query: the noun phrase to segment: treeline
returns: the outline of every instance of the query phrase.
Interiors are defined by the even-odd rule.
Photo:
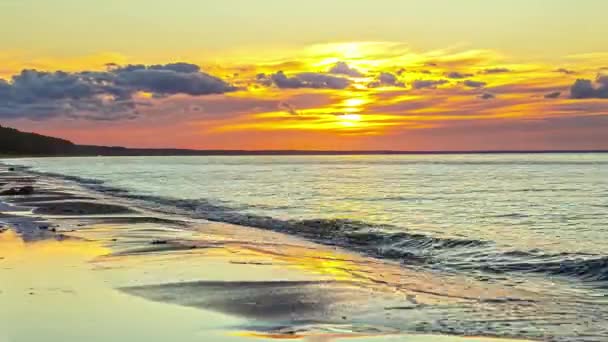
[[[70,154],[75,151],[76,145],[67,140],[42,135],[34,133],[30,133],[22,132],[12,128],[4,127],[0,125],[0,154],[9,155],[53,155]]]

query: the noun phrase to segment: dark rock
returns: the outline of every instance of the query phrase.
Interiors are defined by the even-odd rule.
[[[13,167],[10,167],[9,166],[8,171],[14,171],[17,170]]]
[[[150,243],[154,245],[166,244],[169,242],[166,240],[154,240]]]
[[[29,206],[37,207],[34,211],[35,214],[53,215],[97,215],[120,214],[133,212],[133,210],[123,206],[111,204],[80,201],[72,201],[70,202],[54,202],[50,203],[42,202],[30,202]]]
[[[21,187],[16,187],[0,192],[0,195],[8,196],[25,195],[30,195],[34,193],[34,187],[30,186],[25,186]]]

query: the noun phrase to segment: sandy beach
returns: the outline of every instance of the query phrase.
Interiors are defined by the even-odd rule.
[[[286,339],[317,341],[357,339],[363,341],[496,341],[481,324],[478,333],[463,323],[483,320],[475,314],[485,305],[502,303],[501,311],[509,312],[511,301],[528,301],[531,307],[543,299],[536,293],[504,288],[483,282],[466,281],[402,267],[398,264],[319,244],[296,237],[247,227],[191,219],[148,211],[121,200],[79,188],[66,181],[2,167],[0,174],[2,190],[32,186],[33,193],[1,196],[0,209],[0,341],[167,341],[232,341]],[[508,322],[514,337],[527,326]],[[462,320],[462,329],[456,328]]]

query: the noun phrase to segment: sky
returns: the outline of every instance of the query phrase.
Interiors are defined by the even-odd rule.
[[[608,20],[608,2],[603,0],[495,0],[331,0],[284,1],[274,0],[174,0],[170,1],[138,0],[1,0],[0,9],[0,125],[67,138],[77,143],[147,147],[166,147],[210,149],[418,150],[497,150],[608,149]]]

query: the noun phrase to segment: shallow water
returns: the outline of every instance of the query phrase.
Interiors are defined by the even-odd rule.
[[[328,244],[335,244],[370,255],[402,262],[404,266],[448,275],[460,275],[513,288],[541,292],[556,299],[551,312],[538,312],[538,326],[567,318],[570,327],[562,332],[567,340],[579,333],[589,335],[581,340],[601,340],[608,332],[598,329],[607,318],[608,255],[605,251],[608,235],[608,154],[518,154],[511,155],[343,156],[215,157],[123,157],[24,159],[6,161],[30,167],[35,171],[62,175],[95,190],[131,200],[138,205],[172,213],[275,230],[302,236]]]

